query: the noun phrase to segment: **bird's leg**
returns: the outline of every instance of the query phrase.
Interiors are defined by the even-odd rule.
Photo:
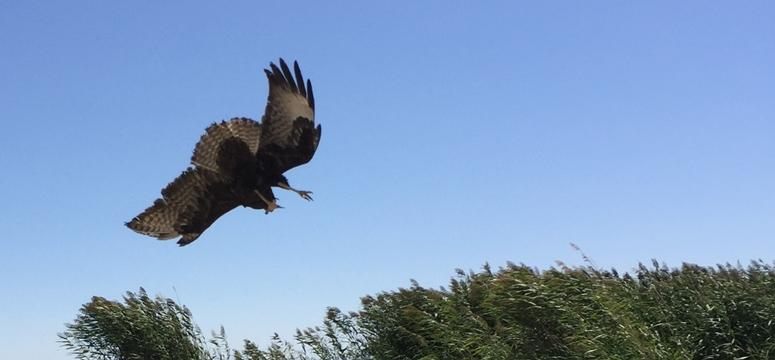
[[[282,182],[282,181],[278,183],[278,186],[283,189],[295,192],[301,196],[303,198],[309,201],[314,200],[311,196],[312,192],[310,191],[298,190],[291,187],[287,182]]]
[[[271,201],[269,201],[266,197],[262,195],[260,191],[256,190],[255,192],[259,197],[260,199],[266,203],[265,215],[273,211],[278,208],[282,208],[283,207],[277,204],[276,199]]]

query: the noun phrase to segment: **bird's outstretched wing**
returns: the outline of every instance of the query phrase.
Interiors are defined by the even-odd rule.
[[[191,162],[194,166],[186,170],[162,190],[162,197],[156,200],[150,207],[126,224],[131,229],[139,233],[163,240],[181,237],[178,243],[182,246],[194,241],[221,216],[241,204],[255,208],[266,208],[266,204],[257,195],[238,193],[234,186],[253,185],[244,183],[255,179],[256,169],[256,154],[258,150],[261,133],[261,127],[258,122],[245,118],[235,118],[210,125],[195,147]]]
[[[195,166],[201,168],[227,176],[231,176],[238,163],[244,161],[253,161],[258,150],[262,132],[261,125],[252,119],[244,118],[234,118],[230,120],[211,124],[206,130],[196,145],[190,162]]]
[[[305,82],[297,62],[293,62],[294,69],[293,74],[283,59],[279,59],[279,67],[270,62],[270,69],[265,69],[269,84],[269,92],[268,101],[262,121],[262,132],[258,155],[272,160],[274,169],[281,173],[311,160],[317,148],[321,133],[321,126],[315,127],[314,118],[314,111],[315,105],[312,85],[309,80]]]
[[[216,173],[196,168],[189,168],[162,190],[162,197],[155,201],[152,205],[125,225],[138,233],[164,240],[182,237],[178,242],[181,246],[192,242],[218,218],[238,205],[237,200],[225,195],[229,193],[219,190],[226,187],[222,180]]]

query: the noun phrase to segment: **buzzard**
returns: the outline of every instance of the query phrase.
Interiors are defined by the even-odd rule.
[[[195,146],[191,160],[191,166],[161,191],[162,196],[149,207],[126,224],[133,231],[163,240],[179,238],[178,243],[182,247],[194,241],[221,216],[238,206],[262,209],[268,213],[279,207],[271,187],[277,187],[295,192],[307,200],[312,200],[310,191],[297,190],[291,186],[283,173],[292,168],[309,162],[316,151],[321,134],[321,125],[315,126],[314,117],[315,104],[311,82],[303,78],[298,64],[294,61],[292,73],[285,61],[280,58],[279,67],[273,63],[265,71],[269,85],[268,101],[261,122],[246,118],[235,118],[210,125]]]

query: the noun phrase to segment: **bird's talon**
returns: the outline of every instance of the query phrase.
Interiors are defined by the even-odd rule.
[[[313,193],[310,191],[298,191],[299,195],[306,200],[311,201],[314,199],[309,195]]]

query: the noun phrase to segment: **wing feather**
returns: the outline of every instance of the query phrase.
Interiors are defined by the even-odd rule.
[[[294,76],[292,75],[288,66],[285,61],[281,58],[282,59],[279,59],[281,69],[285,79],[285,82],[289,85],[292,92],[301,94],[294,80]]]
[[[315,103],[312,85],[310,80],[308,78],[307,83],[307,98],[310,106],[313,110],[313,112],[315,107]]]
[[[169,206],[165,203],[163,199],[157,199],[154,204],[125,224],[128,227],[134,231],[141,234],[154,237],[160,240],[166,240],[175,238],[179,236],[174,226],[179,214],[179,210]]]
[[[262,133],[260,148],[275,145],[285,148],[295,146],[293,140],[294,122],[299,118],[304,118],[314,123],[314,102],[311,90],[311,82],[307,81],[307,87],[303,86],[304,82],[298,63],[294,62],[295,79],[284,59],[279,59],[280,67],[270,62],[270,69],[265,69],[269,85],[269,94],[267,104],[262,122]]]
[[[188,168],[161,191],[162,197],[154,201],[154,203],[144,211],[126,224],[131,229],[139,233],[157,238],[161,240],[171,239],[180,235],[179,223],[182,215],[192,206],[198,202],[197,198],[206,194],[207,183],[211,181],[202,172],[195,168]]]
[[[251,119],[245,118],[234,118],[228,121],[223,121],[219,123],[214,123],[209,126],[196,145],[190,162],[195,166],[207,169],[214,172],[221,172],[218,161],[222,144],[232,138],[238,139],[246,144],[251,154],[255,155],[258,150],[261,137],[261,127],[259,123]]]
[[[239,205],[238,201],[228,190],[228,186],[218,174],[209,171],[196,168],[188,168],[162,190],[162,197],[153,202],[155,203],[125,225],[131,229],[141,234],[151,236],[161,240],[166,240],[181,237],[178,243],[182,246],[195,240],[221,216]]]
[[[297,87],[299,91],[299,92],[302,96],[307,97],[307,92],[304,84],[304,80],[298,64],[295,60],[294,63],[294,71],[297,83]]]

